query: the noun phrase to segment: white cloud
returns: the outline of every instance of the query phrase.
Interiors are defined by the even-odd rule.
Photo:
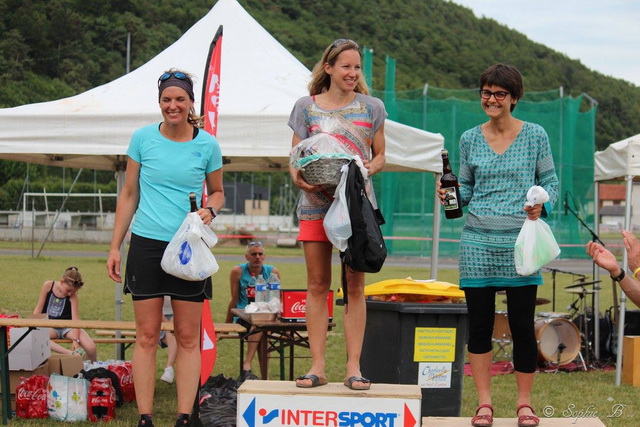
[[[579,60],[586,66],[603,74],[626,80],[640,86],[640,26],[637,21],[640,16],[640,2],[633,0],[455,0],[451,1],[472,9],[477,16],[491,18],[525,35],[530,39],[565,54],[570,58]]]

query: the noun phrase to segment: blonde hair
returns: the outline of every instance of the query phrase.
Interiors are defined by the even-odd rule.
[[[79,271],[77,267],[68,267],[65,271],[63,278],[63,282],[64,281],[72,286],[77,289],[81,288],[83,285],[82,276]]]
[[[330,76],[325,72],[324,68],[325,64],[329,64],[330,66],[334,66],[339,55],[343,52],[349,50],[356,50],[361,58],[362,56],[358,44],[352,40],[346,39],[338,39],[326,48],[321,58],[314,67],[311,74],[311,80],[308,86],[309,92],[311,96],[326,92],[330,86]],[[369,95],[369,90],[363,75],[361,74],[354,90],[355,92]]]

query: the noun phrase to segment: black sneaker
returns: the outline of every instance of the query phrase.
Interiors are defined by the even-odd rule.
[[[175,427],[191,427],[190,420],[190,414],[186,414],[182,413],[180,415],[179,413],[176,422]]]
[[[140,416],[140,421],[139,419],[138,427],[154,427],[152,416],[147,414],[144,414]]]

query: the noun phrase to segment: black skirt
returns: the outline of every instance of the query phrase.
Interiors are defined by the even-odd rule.
[[[169,242],[145,238],[132,233],[125,274],[124,293],[131,293],[134,299],[143,299],[161,297],[166,295],[179,300],[201,302],[205,299],[212,299],[212,282],[210,278],[200,281],[190,281],[178,278],[165,272],[161,266],[162,257]]]

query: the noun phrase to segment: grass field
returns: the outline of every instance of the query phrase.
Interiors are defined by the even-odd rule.
[[[115,320],[115,285],[106,275],[105,265],[107,249],[106,245],[56,244],[47,245],[43,256],[33,260],[30,255],[0,255],[0,310],[7,312],[16,312],[25,317],[31,313],[36,302],[41,284],[46,280],[59,279],[67,266],[78,266],[86,284],[79,294],[82,319]],[[615,386],[615,370],[593,370],[588,372],[556,373],[542,373],[537,375],[532,402],[539,414],[566,418],[580,425],[580,418],[599,416],[607,426],[623,426],[640,425],[640,412],[638,408],[638,390],[628,385]],[[212,310],[214,321],[223,323],[229,296],[229,272],[232,267],[243,260],[243,247],[225,245],[214,249],[214,253],[237,255],[238,262],[219,261],[220,270],[214,277],[214,295]],[[282,274],[282,287],[289,288],[305,288],[305,268],[303,262],[291,262],[291,258],[302,257],[301,249],[268,248],[267,262],[277,265]],[[327,352],[327,371],[330,381],[342,381],[344,374],[344,341],[342,331],[341,307],[336,307],[334,318],[337,326],[330,335]],[[494,403],[497,417],[515,417],[515,375],[500,375],[493,378]],[[175,386],[158,381],[156,386],[155,411],[154,417],[160,426],[173,425],[175,406]],[[238,375],[238,344],[236,340],[219,341],[218,359],[213,373],[234,377]],[[411,277],[418,279],[430,278],[429,260],[424,260],[424,267],[386,266],[380,273],[367,275],[367,284],[387,279]],[[569,275],[558,275],[556,279],[556,311],[563,311],[575,299],[575,295],[564,292],[562,288],[573,283]],[[462,416],[472,416],[476,405],[476,394],[471,377],[465,377],[462,393]],[[137,412],[134,402],[117,409],[117,421],[110,424],[116,426],[131,426],[137,423]],[[609,307],[614,303],[609,284],[605,281],[601,295],[601,311]],[[551,273],[545,273],[545,285],[540,288],[538,296],[552,300]],[[459,273],[455,270],[442,270],[438,272],[439,280],[457,283]],[[114,345],[99,345],[99,358],[103,360],[114,358],[115,353]],[[31,250],[31,244],[0,242],[0,249]],[[122,308],[122,320],[133,320],[131,301],[128,295]],[[309,359],[296,359],[296,373],[303,374],[308,369]],[[270,380],[279,379],[278,361],[274,358],[270,363]],[[166,359],[166,351],[158,350],[158,379]],[[42,426],[42,421],[16,420],[11,424],[29,426]],[[334,267],[332,289],[337,290],[339,281],[339,265]],[[502,296],[498,296],[496,310],[506,310]],[[58,256],[55,251],[71,251],[75,256]],[[551,311],[551,304],[539,306],[539,311]],[[308,355],[308,350],[296,349],[297,355]],[[258,370],[257,359],[254,363],[254,371]],[[129,349],[127,356],[132,357]]]

